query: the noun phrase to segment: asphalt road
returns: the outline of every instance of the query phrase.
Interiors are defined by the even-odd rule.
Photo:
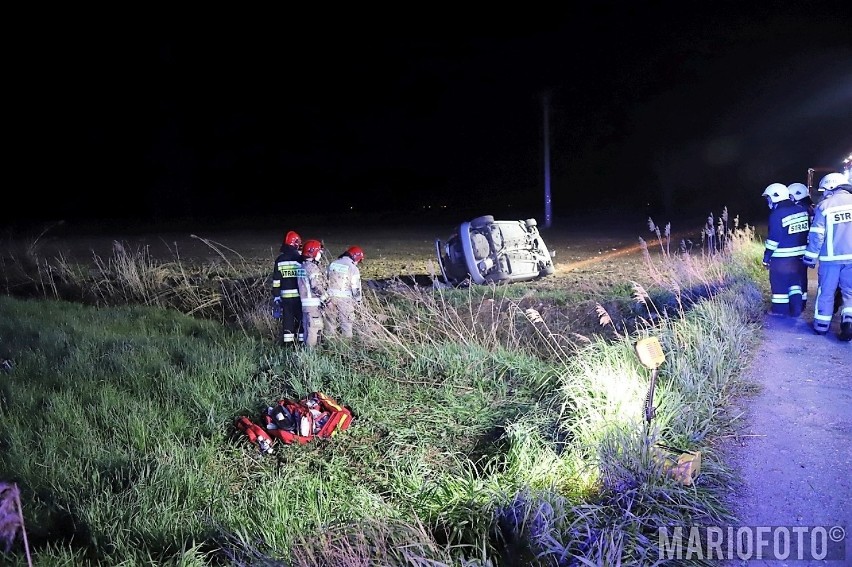
[[[766,315],[763,342],[745,375],[761,388],[759,394],[742,402],[748,421],[732,451],[732,462],[741,474],[743,484],[734,496],[740,526],[754,528],[762,526],[789,528],[771,530],[767,536],[770,544],[778,537],[780,551],[784,551],[784,531],[797,540],[799,533],[813,534],[818,541],[824,532],[842,543],[828,543],[832,552],[845,547],[845,559],[829,561],[814,559],[823,554],[818,547],[814,555],[807,545],[802,560],[793,546],[786,560],[768,559],[735,560],[726,565],[794,566],[815,565],[852,565],[852,342],[842,342],[837,338],[838,322],[835,316],[830,333],[822,337],[812,331],[813,310],[811,301],[802,317],[796,319]],[[811,279],[811,290],[816,290],[816,279]]]

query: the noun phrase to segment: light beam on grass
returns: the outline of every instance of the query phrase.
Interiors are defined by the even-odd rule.
[[[644,249],[645,245],[641,241],[640,243],[595,257],[571,263],[567,265],[561,265],[556,269],[561,273],[568,272],[580,269],[584,269],[592,267],[596,264],[626,255],[639,253]],[[673,238],[678,239],[690,233],[683,231],[677,235],[670,234],[670,226],[666,225],[666,231],[669,233],[665,236],[670,239]]]

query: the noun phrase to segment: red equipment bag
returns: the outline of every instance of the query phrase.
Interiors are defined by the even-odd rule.
[[[320,392],[313,392],[308,397],[298,401],[285,398],[277,401],[276,406],[269,408],[264,417],[267,432],[271,437],[276,438],[287,444],[295,442],[303,445],[316,438],[330,438],[340,431],[348,429],[352,420],[352,415],[350,410],[332,398]]]

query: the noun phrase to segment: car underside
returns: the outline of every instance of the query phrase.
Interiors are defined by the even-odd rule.
[[[482,285],[534,280],[552,274],[555,270],[551,256],[538,230],[535,219],[499,221],[492,216],[480,216],[468,222],[462,222],[446,242],[435,239],[436,253],[444,280],[452,285],[460,285],[469,282]]]

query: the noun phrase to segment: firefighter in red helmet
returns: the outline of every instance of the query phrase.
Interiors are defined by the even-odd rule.
[[[285,250],[285,247],[294,247],[301,252],[303,246],[302,237],[295,231],[291,230],[286,233],[279,251],[279,254]]]
[[[306,240],[303,246],[302,252],[303,258],[302,266],[304,277],[298,278],[298,287],[301,299],[302,319],[302,331],[304,335],[304,346],[313,347],[318,344],[319,336],[323,328],[322,305],[329,299],[326,290],[326,275],[319,264],[323,250],[323,244],[317,240]]]
[[[301,340],[301,325],[302,311],[298,285],[298,280],[302,272],[302,238],[297,232],[291,230],[286,234],[278,256],[275,261],[272,279],[272,289],[273,313],[280,317],[281,327],[280,341],[286,345],[292,345]]]
[[[329,303],[324,310],[325,322],[324,332],[328,336],[334,336],[339,331],[344,337],[351,338],[353,334],[353,325],[355,308],[356,304],[360,304],[362,299],[362,290],[359,264],[364,260],[364,252],[359,246],[351,246],[328,266],[327,273]]]

